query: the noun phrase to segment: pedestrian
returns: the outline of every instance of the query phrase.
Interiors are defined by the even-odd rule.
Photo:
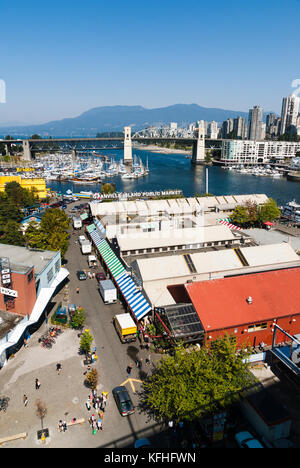
[[[79,294],[79,287],[76,288],[76,293]]]
[[[138,361],[137,366],[140,371],[142,368],[142,359],[141,359],[139,360]]]
[[[86,402],[86,407],[89,412],[91,408],[90,402],[89,398]]]
[[[62,367],[62,366],[59,362],[56,366],[56,368],[58,375],[60,374]]]
[[[24,347],[27,348],[28,346],[27,339],[24,339]]]
[[[127,370],[127,377],[130,377],[132,369],[132,364],[129,364],[127,367],[126,372]]]
[[[99,431],[100,429],[103,430],[103,426],[101,418],[99,417],[98,421],[97,422],[97,427]]]
[[[59,432],[62,432],[63,430],[63,424],[62,420],[59,420],[59,422],[58,426]]]
[[[28,403],[28,399],[26,395],[24,393],[23,400],[24,406],[26,407]]]
[[[66,432],[67,428],[67,424],[65,420],[63,423],[63,432]]]
[[[95,353],[92,353],[91,356],[91,363],[93,364],[95,361]]]
[[[150,353],[146,359],[146,365],[149,365],[151,361],[151,356]]]
[[[41,385],[38,379],[36,377],[35,384],[35,388],[38,389],[39,389]]]

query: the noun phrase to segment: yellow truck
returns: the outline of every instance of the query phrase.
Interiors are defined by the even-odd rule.
[[[137,327],[130,314],[128,313],[124,313],[126,314],[121,314],[114,316],[114,325],[122,343],[127,343],[136,341],[137,337]]]

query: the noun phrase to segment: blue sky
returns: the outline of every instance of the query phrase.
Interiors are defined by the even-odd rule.
[[[299,24],[300,0],[256,0],[203,2],[199,0],[180,1],[176,0],[120,1],[84,0],[44,0],[0,0],[1,31],[0,42],[1,61],[0,78],[6,81],[6,104],[0,104],[0,123],[14,122],[35,123],[75,116],[91,108],[106,105],[142,105],[149,108],[161,107],[178,103],[196,103],[204,106],[246,111],[257,104],[280,113],[282,97],[290,94],[292,80],[300,78],[299,55]]]

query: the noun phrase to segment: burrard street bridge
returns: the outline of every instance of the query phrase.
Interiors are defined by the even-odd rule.
[[[34,159],[36,153],[59,151],[67,152],[71,152],[75,155],[81,152],[94,151],[108,149],[124,149],[124,163],[131,163],[133,159],[133,143],[136,142],[144,144],[155,143],[180,143],[188,145],[192,145],[192,155],[191,162],[194,164],[205,164],[205,149],[220,149],[222,144],[222,139],[205,139],[205,131],[201,127],[196,129],[193,137],[180,138],[174,137],[143,137],[138,134],[134,135],[131,134],[131,127],[125,127],[123,136],[119,137],[104,137],[100,138],[82,137],[55,138],[6,140],[1,141],[5,146],[8,154],[10,150],[10,145],[23,145],[23,160],[30,161]]]

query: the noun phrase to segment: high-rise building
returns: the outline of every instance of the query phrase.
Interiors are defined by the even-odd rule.
[[[262,128],[264,109],[259,106],[254,106],[254,108],[249,110],[248,119],[248,139],[252,141],[261,140],[262,138]]]
[[[234,122],[233,129],[235,133],[237,139],[246,139],[247,137],[247,128],[246,119],[240,116],[236,118],[235,117]]]
[[[288,127],[295,126],[295,128],[297,124],[297,120],[299,109],[299,97],[293,94],[290,95],[290,96],[283,98],[282,105],[281,121],[281,125],[280,134],[283,135],[290,128]]]
[[[271,134],[271,129],[273,128],[276,118],[276,114],[272,113],[269,113],[266,117],[266,132],[267,134]]]
[[[230,133],[234,128],[234,123],[232,118],[230,118],[223,122],[222,127],[222,131],[221,135],[223,139],[224,139],[228,138]]]
[[[208,126],[208,134],[209,138],[213,139],[217,139],[218,137],[218,123],[214,121],[211,121]]]

